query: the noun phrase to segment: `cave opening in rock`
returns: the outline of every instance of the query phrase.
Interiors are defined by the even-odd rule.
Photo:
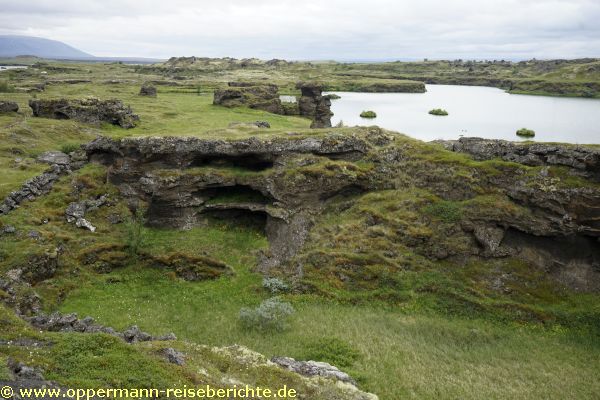
[[[227,225],[226,226],[234,228],[239,227],[255,230],[263,235],[266,233],[266,229],[268,214],[265,212],[239,208],[230,208],[226,209],[207,209],[202,211],[201,216],[208,222]]]
[[[64,113],[59,111],[55,111],[54,114],[54,119],[65,120],[70,118]]]
[[[239,156],[221,155],[202,155],[195,158],[192,163],[191,167],[207,166],[229,168],[240,168],[253,171],[260,171],[272,168],[274,164],[271,155],[265,154],[248,154]]]

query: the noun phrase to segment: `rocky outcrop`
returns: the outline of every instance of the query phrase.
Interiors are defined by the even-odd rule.
[[[90,160],[109,166],[108,179],[119,187],[122,194],[133,204],[139,201],[147,202],[147,224],[157,226],[169,226],[184,229],[205,224],[208,218],[223,218],[253,225],[265,231],[271,243],[270,251],[265,257],[264,264],[276,265],[300,248],[306,236],[314,214],[319,212],[325,200],[349,188],[360,186],[360,174],[340,168],[332,168],[325,174],[304,175],[293,181],[285,172],[297,165],[307,165],[337,159],[361,159],[371,146],[367,140],[359,137],[330,134],[322,137],[290,138],[280,137],[262,141],[254,137],[241,140],[206,140],[195,138],[144,138],[115,140],[100,138],[88,144],[86,148]]]
[[[70,156],[61,152],[53,151],[45,152],[38,157],[39,162],[51,164],[50,168],[41,174],[26,181],[20,189],[9,194],[0,205],[0,215],[8,213],[19,206],[24,200],[33,201],[38,197],[48,193],[52,188],[54,184],[61,176],[81,167],[87,162],[87,155],[81,150],[73,151]]]
[[[116,99],[106,100],[101,100],[94,98],[86,99],[30,99],[29,104],[35,117],[40,117],[56,119],[73,119],[81,122],[93,124],[98,124],[105,122],[122,127],[127,129],[135,127],[139,120],[139,116],[133,113],[130,107],[124,105],[121,101]]]
[[[54,164],[52,167],[40,175],[34,177],[25,182],[20,189],[9,194],[0,205],[0,215],[9,213],[11,211],[25,200],[32,201],[36,198],[49,192],[57,180],[64,174],[70,172],[70,165]]]
[[[120,333],[112,328],[96,324],[93,318],[88,316],[80,320],[76,313],[66,314],[62,314],[57,312],[49,315],[41,314],[32,317],[26,318],[34,327],[44,331],[61,332],[98,333],[104,333],[119,337],[128,343],[132,343],[148,341],[160,341],[177,340],[176,336],[172,333],[165,335],[156,337],[140,330],[137,326],[133,326]]]
[[[60,165],[69,165],[71,162],[69,155],[59,151],[48,151],[43,153],[37,157],[37,161],[40,162],[46,163],[51,165],[55,164]]]
[[[185,357],[184,353],[178,351],[172,348],[165,348],[160,353],[168,362],[181,366],[185,364]]]
[[[319,376],[332,379],[343,382],[349,383],[356,386],[356,382],[346,373],[341,371],[336,367],[325,362],[309,361],[298,361],[292,358],[286,357],[272,357],[271,361],[280,366],[286,369],[300,374],[306,376]]]
[[[326,128],[331,127],[331,117],[333,114],[330,109],[331,105],[331,98],[322,95],[323,85],[307,82],[300,82],[295,86],[301,90],[301,96],[298,100],[298,106],[300,115],[312,118],[313,120],[310,128]]]
[[[215,90],[214,95],[213,104],[228,107],[246,106],[250,108],[263,110],[269,112],[277,114],[283,114],[284,112],[278,92],[278,86],[271,84],[263,84],[247,82],[228,82],[228,88]]]
[[[521,143],[502,140],[477,138],[473,137],[464,137],[457,140],[449,141],[435,141],[451,151],[470,154],[475,160],[489,160],[495,158],[499,158],[505,161],[515,162],[530,166],[550,165],[565,166],[572,168],[577,174],[600,182],[600,149],[582,146],[535,143]]]
[[[139,94],[140,96],[155,97],[157,96],[157,91],[156,87],[148,83],[145,84],[141,86]]]
[[[92,211],[107,204],[108,200],[108,195],[103,195],[95,199],[89,199],[82,201],[70,203],[65,212],[67,222],[74,223],[77,227],[87,229],[94,233],[96,229],[89,221],[84,218],[86,213],[87,212]]]
[[[16,102],[8,101],[0,101],[0,113],[17,112],[19,108],[18,104]]]

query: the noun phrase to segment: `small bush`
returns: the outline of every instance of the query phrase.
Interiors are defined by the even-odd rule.
[[[264,288],[274,295],[279,294],[285,292],[289,290],[289,286],[285,282],[278,278],[269,278],[265,277],[262,284]]]
[[[377,116],[375,112],[373,111],[363,111],[360,113],[360,117],[365,118],[376,118]]]
[[[140,208],[138,208],[135,213],[126,224],[126,244],[128,251],[129,255],[133,257],[139,254],[139,250],[143,243],[144,238],[143,235],[143,226],[145,222],[144,211]]]
[[[276,297],[272,297],[262,302],[257,308],[253,309],[244,307],[240,311],[239,320],[243,328],[250,330],[275,331],[281,331],[286,328],[289,318],[294,312],[293,307],[288,303],[283,301]]]
[[[8,81],[4,80],[2,81],[0,81],[0,93],[11,93],[15,91],[13,86],[8,83]]]
[[[307,345],[302,356],[303,359],[317,361],[326,362],[337,367],[344,368],[351,367],[354,362],[360,358],[361,354],[349,344],[340,339],[334,337],[332,338],[327,337],[319,339]]]
[[[448,112],[447,111],[443,109],[437,108],[438,109],[433,109],[429,111],[429,114],[439,116],[447,116],[448,114]]]
[[[524,137],[534,137],[535,135],[535,131],[526,128],[522,128],[518,130],[517,129],[516,135]]]
[[[80,145],[76,143],[66,143],[62,145],[60,149],[62,153],[68,154],[79,149],[80,147]]]

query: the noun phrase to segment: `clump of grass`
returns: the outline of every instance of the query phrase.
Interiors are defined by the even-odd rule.
[[[71,143],[66,143],[62,145],[60,149],[62,153],[68,154],[79,149],[80,147],[81,146],[77,143],[69,142]]]
[[[351,367],[361,356],[360,352],[343,340],[335,337],[324,337],[307,344],[301,357],[306,360],[320,361],[329,363],[337,367],[344,368]]]
[[[440,219],[445,222],[450,223],[458,222],[462,217],[462,209],[459,203],[449,201],[439,201],[425,207],[424,212]]]
[[[535,131],[530,129],[524,128],[522,128],[516,131],[516,135],[523,137],[534,137],[535,135]]]
[[[448,112],[446,110],[439,108],[435,109],[433,109],[429,111],[429,114],[439,116],[447,116],[448,114]]]
[[[244,307],[240,310],[239,319],[242,326],[248,330],[275,331],[283,331],[287,326],[289,318],[295,311],[291,304],[283,301],[277,297],[272,297],[262,302],[257,308],[253,309]]]
[[[370,111],[371,110],[367,111],[363,111],[360,113],[360,117],[365,118],[376,118],[377,116],[377,115],[374,111]]]

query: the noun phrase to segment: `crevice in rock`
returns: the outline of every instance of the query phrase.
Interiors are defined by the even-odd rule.
[[[237,185],[233,186],[228,186],[208,188],[196,193],[208,199],[205,204],[210,205],[238,203],[249,203],[263,205],[270,204],[273,200],[270,196],[268,197],[260,191],[246,185]]]
[[[273,159],[270,155],[264,154],[246,154],[238,156],[220,155],[219,154],[213,155],[204,155],[197,156],[191,163],[190,167],[212,166],[213,167],[241,168],[252,171],[259,171],[266,170],[274,166]]]
[[[546,271],[564,285],[578,291],[589,292],[600,290],[600,243],[594,238],[579,234],[574,234],[563,236],[537,236],[522,232],[510,227],[506,232],[500,246],[513,249],[517,252],[517,256]]]
[[[324,193],[318,198],[322,201],[332,199],[337,197],[348,198],[360,195],[366,192],[366,189],[358,185],[350,185],[341,188],[341,189],[336,191],[332,193],[330,192]]]

